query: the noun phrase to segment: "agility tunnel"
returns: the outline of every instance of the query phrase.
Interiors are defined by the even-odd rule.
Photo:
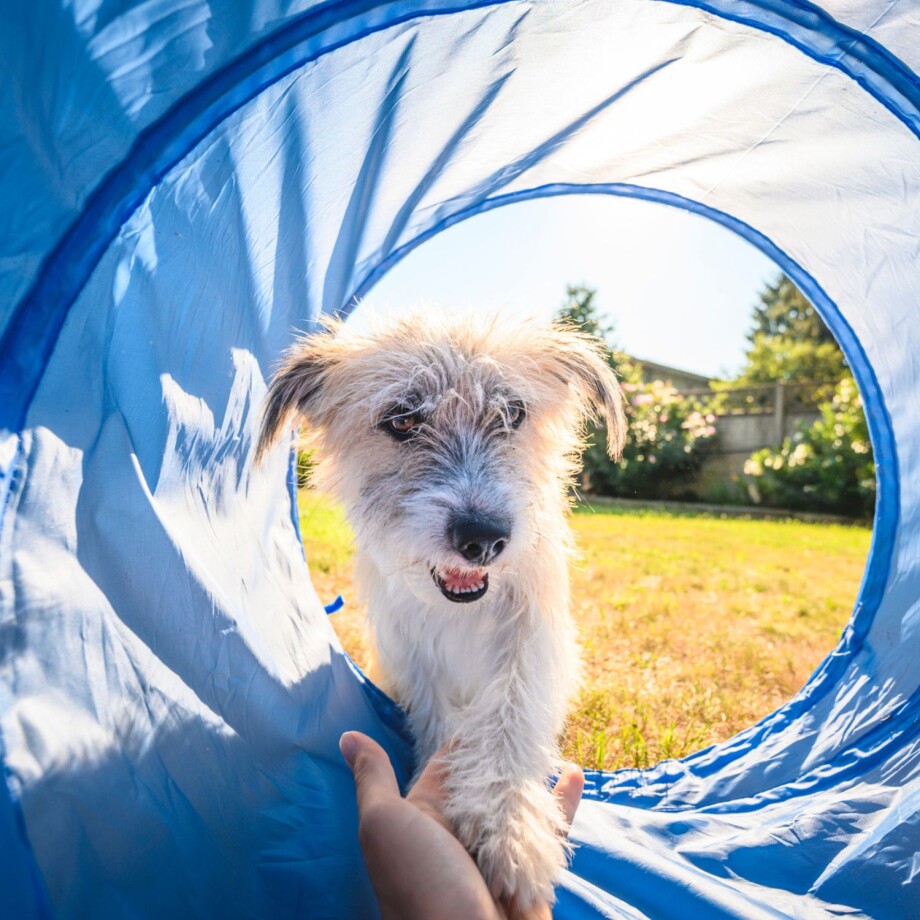
[[[352,779],[336,748],[341,731],[358,728],[381,740],[406,778],[410,752],[399,710],[350,667],[312,587],[298,534],[289,444],[253,468],[253,439],[267,378],[292,336],[324,313],[345,311],[412,248],[459,220],[520,200],[575,192],[628,196],[705,215],[745,237],[773,259],[811,299],[840,341],[865,399],[880,480],[873,544],[853,616],[838,645],[792,701],[731,741],[647,771],[593,774],[573,831],[577,854],[558,891],[558,918],[920,917],[920,85],[920,3],[915,0],[354,0],[321,3],[293,0],[49,0],[6,4],[0,17],[0,728],[6,782],[0,801],[0,916],[361,918],[377,911],[358,846]]]

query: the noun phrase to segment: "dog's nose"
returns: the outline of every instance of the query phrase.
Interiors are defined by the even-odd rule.
[[[454,520],[448,529],[453,545],[467,561],[480,565],[487,565],[502,552],[510,538],[510,529],[506,523],[500,521],[479,516],[471,516]]]

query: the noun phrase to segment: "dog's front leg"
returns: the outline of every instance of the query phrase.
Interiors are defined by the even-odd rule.
[[[564,816],[548,785],[548,775],[560,766],[555,737],[561,726],[569,689],[566,685],[576,656],[567,620],[551,622],[527,610],[509,621],[501,643],[493,679],[479,690],[463,712],[446,755],[446,812],[459,838],[475,858],[494,895],[524,911],[538,901],[552,902],[553,885],[567,858]]]

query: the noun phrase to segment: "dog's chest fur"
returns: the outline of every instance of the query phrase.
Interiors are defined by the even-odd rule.
[[[497,594],[464,614],[447,616],[439,609],[423,609],[416,598],[405,592],[396,593],[375,571],[372,563],[359,561],[358,576],[368,602],[368,618],[375,648],[376,660],[372,662],[371,677],[404,706],[408,713],[416,739],[419,762],[424,763],[456,730],[460,716],[476,694],[495,677],[498,664],[495,645],[502,642],[501,603]]]

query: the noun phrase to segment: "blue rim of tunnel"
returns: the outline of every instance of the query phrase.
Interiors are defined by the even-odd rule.
[[[515,0],[472,0],[464,3],[428,2],[381,3],[376,0],[328,2],[285,24],[195,87],[138,136],[127,156],[105,176],[42,265],[32,289],[18,304],[0,343],[0,425],[19,431],[68,313],[107,248],[153,187],[226,118],[285,76],[326,54],[371,34],[422,17],[450,15],[479,8],[498,7]],[[796,705],[807,708],[860,645],[883,593],[888,578],[898,520],[898,482],[893,431],[876,376],[855,334],[815,280],[759,232],[731,216],[659,190],[623,185],[603,187],[543,187],[539,195],[603,192],[655,201],[703,214],[744,236],[777,262],[815,304],[839,339],[863,393],[877,460],[879,497],[870,556],[854,615],[840,643],[793,701],[742,734],[766,731],[781,712],[785,722]],[[905,64],[872,39],[845,26],[805,0],[749,0],[745,2],[683,0],[657,0],[698,9],[778,37],[815,60],[853,79],[920,137],[920,81]],[[483,202],[445,221],[399,250],[400,257],[430,236],[465,217],[510,202],[510,197]],[[316,49],[310,43],[327,30],[355,18],[354,32]],[[22,448],[21,442],[8,475],[17,468]],[[537,190],[521,193],[516,200],[538,197]],[[381,266],[396,264],[393,254]]]
[[[819,312],[841,346],[862,395],[875,460],[878,489],[871,544],[854,611],[836,647],[824,659],[795,697],[733,738],[750,746],[777,725],[785,725],[816,703],[832,686],[861,646],[883,598],[890,573],[900,512],[900,490],[895,437],[892,422],[875,372],[857,335],[819,283],[785,252],[752,226],[718,209],[668,191],[623,183],[574,184],[554,183],[487,199],[447,218],[394,251],[366,275],[341,313],[346,316],[380,279],[412,251],[442,231],[482,213],[529,200],[570,195],[605,195],[642,200],[686,211],[708,218],[742,237],[777,264],[797,285]],[[706,748],[680,760],[685,765],[711,749]],[[711,760],[706,772],[717,769],[725,760]],[[597,770],[593,775],[602,777],[613,775]],[[726,760],[738,756],[736,752],[726,755]]]

